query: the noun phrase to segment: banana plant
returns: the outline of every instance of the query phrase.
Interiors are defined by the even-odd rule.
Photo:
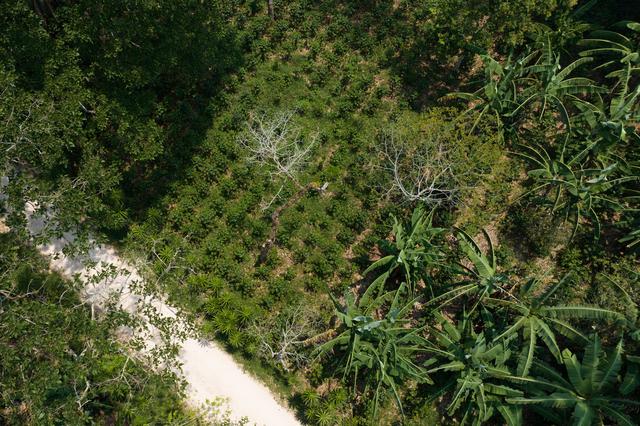
[[[373,392],[373,415],[376,415],[380,401],[384,394],[391,392],[401,413],[404,417],[403,408],[398,389],[407,379],[420,383],[432,383],[424,367],[415,362],[416,355],[424,350],[424,340],[420,335],[422,328],[413,328],[408,317],[412,310],[415,300],[406,301],[407,286],[403,282],[398,290],[388,292],[376,298],[362,298],[356,303],[352,293],[345,294],[345,305],[341,304],[331,295],[337,315],[341,322],[341,332],[334,338],[320,346],[314,351],[318,358],[332,353],[340,354],[338,361],[343,372],[343,380],[350,376],[355,387],[360,379],[364,382],[365,394]],[[388,308],[383,316],[373,316],[372,311],[388,302]]]
[[[638,195],[634,195],[627,197],[632,207],[624,218],[617,223],[624,228],[626,228],[625,235],[618,241],[625,244],[627,248],[634,248],[640,244],[640,213],[640,192],[638,189],[628,188],[629,192]],[[629,169],[624,171],[629,174],[632,175],[640,176],[640,159],[635,161]]]
[[[563,286],[571,275],[567,274],[560,280],[543,291],[538,291],[541,282],[539,278],[532,278],[519,288],[516,300],[509,300],[488,298],[486,304],[504,307],[514,315],[509,326],[494,339],[496,340],[509,339],[521,333],[523,345],[519,359],[516,373],[520,376],[527,376],[536,356],[536,346],[539,337],[557,361],[561,362],[562,358],[561,351],[556,339],[555,331],[582,343],[588,343],[588,337],[564,319],[571,318],[597,320],[604,319],[625,321],[624,315],[614,311],[595,306],[563,305],[548,305],[549,300],[557,290]]]
[[[546,35],[542,40],[541,47],[515,61],[509,57],[504,65],[487,55],[482,56],[485,67],[485,85],[473,93],[452,93],[448,97],[458,97],[473,104],[470,110],[478,111],[475,127],[485,114],[490,113],[494,114],[500,123],[507,123],[528,106],[534,104],[539,106],[540,118],[552,105],[559,113],[569,128],[571,124],[569,105],[581,105],[590,103],[579,96],[605,93],[607,89],[599,86],[589,78],[572,76],[575,70],[594,60],[590,57],[583,57],[563,67],[560,62],[560,54],[554,51],[550,36]]]
[[[625,306],[628,334],[634,341],[640,341],[640,307],[631,295],[615,280],[610,276],[605,274],[604,277],[621,292]],[[640,272],[636,272],[634,277],[636,281],[640,282]],[[634,272],[630,271],[628,272],[632,273]]]
[[[511,120],[520,108],[518,89],[519,82],[523,75],[523,69],[534,59],[535,53],[523,57],[515,61],[509,56],[503,65],[488,55],[480,55],[484,65],[484,86],[473,92],[457,92],[449,94],[448,98],[459,98],[469,102],[472,106],[467,112],[477,111],[477,116],[471,131],[475,128],[483,117],[487,114],[491,114],[495,116],[498,123],[505,124]]]
[[[588,48],[580,52],[580,56],[597,56],[606,58],[604,62],[595,69],[614,69],[605,76],[617,80],[616,84],[611,92],[613,94],[607,108],[602,100],[598,104],[597,108],[589,108],[583,111],[587,122],[599,138],[599,143],[609,147],[621,141],[627,142],[632,139],[640,142],[640,136],[635,125],[640,119],[640,86],[634,83],[634,78],[640,71],[640,23],[634,22],[624,22],[619,25],[638,34],[634,37],[629,37],[619,32],[607,30],[603,30],[592,33],[592,38],[582,40],[580,44]]]
[[[524,395],[522,391],[505,385],[499,378],[509,374],[506,364],[511,354],[507,346],[500,342],[488,343],[483,332],[476,333],[468,314],[464,314],[461,320],[457,324],[453,324],[440,313],[437,313],[438,325],[430,330],[430,342],[426,350],[438,360],[433,368],[427,370],[427,374],[438,374],[446,376],[443,381],[437,381],[436,390],[429,399],[433,400],[449,392],[452,396],[446,411],[450,415],[461,415],[461,424],[479,425],[489,420],[498,411],[509,426],[522,424],[522,414],[519,407],[508,406],[504,401],[504,397],[516,397]]]
[[[617,162],[604,166],[592,168],[584,168],[579,164],[587,151],[583,151],[566,162],[562,151],[559,159],[553,159],[544,148],[535,149],[529,146],[522,146],[522,151],[517,154],[534,164],[535,168],[528,171],[528,175],[536,181],[535,187],[522,196],[544,190],[553,193],[553,202],[551,210],[554,214],[561,213],[565,221],[571,220],[573,224],[572,238],[574,236],[582,217],[588,217],[594,225],[594,234],[599,238],[601,225],[599,215],[597,210],[606,208],[618,211],[624,210],[625,206],[621,201],[609,195],[612,189],[624,183],[639,180],[639,176],[625,176],[612,178],[618,172],[619,166]]]
[[[590,140],[590,150],[596,154],[608,154],[612,147],[633,141],[640,143],[640,135],[636,126],[640,119],[640,85],[632,86],[631,66],[627,64],[626,72],[610,91],[612,95],[608,101],[600,97],[593,103],[586,103],[577,106],[581,112],[579,116],[584,123],[583,129],[588,132],[582,131],[584,137]]]
[[[640,23],[627,21],[619,23],[616,26],[626,30],[630,30],[636,34],[629,37],[617,31],[605,30],[594,31],[589,38],[582,40],[579,44],[588,48],[580,52],[580,56],[603,56],[608,60],[597,68],[609,69],[614,68],[607,76],[620,79],[624,77],[629,71],[626,64],[631,66],[631,73],[640,72]]]
[[[637,229],[633,230],[628,234],[622,238],[621,237],[620,242],[625,243],[628,248],[629,248],[633,247],[640,243],[640,227]]]
[[[492,240],[488,233],[483,228],[482,232],[488,244],[488,249],[485,255],[477,242],[463,230],[457,228],[457,234],[460,248],[465,255],[470,266],[460,263],[460,272],[471,278],[459,283],[455,284],[454,288],[432,299],[427,303],[430,305],[438,303],[440,308],[463,296],[473,297],[475,302],[469,313],[473,313],[484,299],[496,293],[508,293],[505,288],[509,283],[508,277],[504,274],[498,273],[496,259]]]
[[[562,353],[562,362],[566,371],[566,377],[552,367],[541,362],[535,362],[534,369],[539,375],[533,378],[509,378],[526,386],[535,395],[510,397],[506,399],[509,403],[519,405],[532,405],[544,407],[543,414],[556,417],[556,421],[561,424],[563,415],[569,415],[573,425],[603,425],[606,418],[622,425],[635,425],[623,408],[627,407],[640,407],[640,401],[628,397],[638,386],[638,371],[634,368],[628,368],[621,384],[619,378],[623,363],[623,343],[621,339],[611,353],[605,354],[598,336],[594,335],[586,348],[581,362],[566,348]],[[557,409],[558,413],[548,412]]]
[[[415,283],[422,278],[429,282],[429,275],[427,271],[434,266],[442,265],[445,256],[441,246],[438,242],[438,238],[444,233],[445,229],[432,227],[434,210],[428,213],[420,206],[413,211],[410,224],[403,224],[393,216],[394,223],[392,232],[395,240],[391,243],[385,240],[380,244],[383,252],[388,254],[370,265],[365,271],[365,275],[375,270],[381,270],[382,272],[371,285],[382,289],[382,285],[397,269],[401,270],[411,294],[415,294]]]
[[[524,99],[518,107],[521,108],[534,103],[539,106],[540,119],[550,106],[554,106],[567,126],[571,128],[570,112],[568,106],[588,104],[588,102],[577,95],[589,95],[607,92],[606,88],[596,85],[594,81],[588,78],[571,76],[575,70],[594,60],[590,57],[583,57],[563,67],[560,62],[560,54],[554,51],[549,36],[543,39],[541,47],[538,51],[538,58],[535,63],[525,68],[524,73],[527,77],[522,79],[522,89],[520,95]]]
[[[630,64],[626,64],[626,69],[624,74],[620,78],[614,89],[613,96],[610,101],[608,111],[601,107],[600,111],[604,110],[605,114],[600,114],[600,118],[596,129],[603,140],[608,142],[608,145],[614,145],[617,140],[628,142],[632,140],[636,142],[640,142],[640,137],[636,125],[640,120],[640,85],[632,86],[632,69]]]

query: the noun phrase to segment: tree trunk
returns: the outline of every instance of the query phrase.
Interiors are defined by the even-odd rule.
[[[272,20],[275,20],[274,9],[273,0],[268,0],[268,13]]]
[[[274,210],[271,216],[271,229],[268,238],[262,246],[256,265],[258,266],[265,262],[268,254],[275,242],[277,230],[279,225],[279,217],[283,210],[289,207],[300,199],[307,191],[313,187],[312,183],[305,186],[300,186],[299,190],[288,200]]]

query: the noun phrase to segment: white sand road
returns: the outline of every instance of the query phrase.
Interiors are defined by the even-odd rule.
[[[182,374],[188,385],[187,391],[188,403],[196,409],[206,402],[219,398],[226,398],[231,419],[238,420],[245,416],[251,425],[283,426],[292,425],[301,425],[292,412],[280,405],[268,388],[246,372],[234,361],[232,357],[214,342],[189,338],[179,342],[180,349],[178,362],[182,363]],[[93,306],[104,307],[107,297],[116,293],[119,306],[131,313],[136,313],[140,297],[131,290],[132,283],[142,280],[141,276],[134,266],[121,259],[112,247],[95,244],[84,256],[66,256],[62,250],[75,238],[67,233],[63,238],[57,239],[39,247],[40,252],[49,257],[51,268],[68,277],[72,277],[78,274],[85,285],[81,295],[85,302]],[[33,234],[37,234],[45,225],[44,220],[33,215],[34,205],[27,202],[26,211],[29,229]],[[146,301],[164,315],[175,319],[175,310],[159,298]],[[99,264],[114,266],[116,271],[108,278],[98,277]],[[153,335],[143,337],[150,347],[154,346]]]

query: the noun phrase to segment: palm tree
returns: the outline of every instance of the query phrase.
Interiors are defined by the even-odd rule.
[[[461,425],[469,421],[475,425],[482,424],[491,418],[498,410],[509,425],[518,425],[522,422],[519,407],[509,407],[504,401],[504,397],[514,397],[523,395],[523,392],[505,385],[501,382],[500,377],[509,374],[506,364],[510,356],[510,352],[502,342],[488,343],[483,332],[476,333],[469,315],[465,313],[460,321],[454,325],[441,314],[435,314],[439,320],[438,327],[431,328],[430,333],[433,342],[425,349],[437,358],[437,365],[426,372],[430,374],[445,373],[444,383],[437,381],[436,390],[431,398],[433,400],[446,393],[451,393],[452,397],[447,409],[449,415],[462,415]]]
[[[396,269],[401,270],[411,293],[415,293],[415,282],[421,278],[429,280],[428,270],[434,266],[442,264],[444,254],[441,247],[436,241],[445,231],[441,228],[436,228],[432,225],[434,210],[427,214],[421,206],[414,210],[410,224],[403,224],[393,217],[394,223],[392,232],[394,236],[394,242],[390,243],[385,240],[381,245],[383,252],[390,253],[369,266],[364,272],[365,275],[374,270],[379,269],[383,271],[371,285],[377,287],[386,281]]]
[[[373,404],[375,417],[382,396],[390,390],[402,415],[404,415],[399,389],[401,384],[410,379],[418,383],[432,383],[424,368],[415,362],[416,353],[424,351],[424,339],[419,335],[423,328],[413,328],[408,317],[416,300],[402,301],[407,291],[406,283],[402,283],[399,289],[374,298],[366,293],[357,304],[349,291],[345,296],[345,305],[341,304],[331,295],[337,315],[341,322],[342,331],[334,338],[317,348],[314,353],[319,357],[336,352],[343,355],[337,359],[343,372],[343,379],[350,375],[355,389],[360,378],[364,385],[364,393],[373,392]],[[371,312],[388,302],[389,306],[384,316],[374,317]]]
[[[521,332],[524,344],[519,359],[517,370],[518,376],[527,376],[535,357],[537,340],[539,337],[559,363],[562,359],[561,351],[557,342],[554,330],[570,338],[577,338],[584,343],[588,343],[588,338],[563,318],[624,320],[624,316],[617,312],[594,306],[561,305],[549,306],[548,303],[551,297],[567,280],[569,276],[568,274],[559,281],[545,290],[538,294],[540,279],[532,278],[519,288],[516,300],[508,300],[487,298],[486,303],[497,306],[502,306],[515,315],[510,326],[496,337],[495,340],[508,339]]]
[[[561,415],[571,413],[571,419],[574,425],[602,425],[604,417],[623,425],[634,425],[633,421],[623,410],[625,406],[640,407],[640,401],[625,398],[637,387],[637,374],[628,372],[620,387],[618,378],[623,362],[623,344],[621,339],[612,352],[605,357],[598,335],[594,335],[586,347],[581,363],[567,348],[562,352],[562,359],[566,372],[566,378],[552,367],[540,362],[535,363],[534,368],[541,376],[534,378],[510,378],[524,384],[536,394],[532,396],[519,396],[506,398],[508,403],[520,405],[534,405],[559,409]],[[554,416],[547,409],[543,414]]]

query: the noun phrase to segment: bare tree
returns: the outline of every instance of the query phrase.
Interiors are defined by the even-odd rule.
[[[255,322],[252,327],[253,333],[258,341],[261,354],[279,364],[285,371],[290,371],[294,367],[300,367],[308,361],[307,355],[303,349],[305,340],[317,333],[319,322],[318,316],[310,308],[303,305],[298,305],[277,316],[275,323],[267,321]]]
[[[301,128],[294,123],[295,110],[286,110],[269,115],[252,113],[246,124],[246,130],[238,137],[238,143],[249,152],[248,160],[267,167],[272,178],[290,180],[295,183],[298,187],[302,187],[298,180],[299,173],[304,169],[311,151],[316,142],[317,135],[306,141],[301,134]]]
[[[413,143],[402,139],[395,130],[389,130],[382,134],[380,146],[380,155],[383,161],[382,168],[390,175],[390,181],[386,188],[388,194],[394,193],[407,201],[420,201],[431,205],[455,203],[457,193],[459,189],[459,181],[453,170],[450,151],[434,137],[429,136],[423,140]]]
[[[264,114],[252,113],[246,123],[246,130],[238,137],[237,141],[248,153],[247,161],[267,168],[272,181],[280,182],[280,187],[270,201],[262,203],[262,210],[267,210],[280,195],[286,183],[291,180],[298,189],[285,203],[275,208],[271,215],[271,229],[268,237],[262,247],[257,264],[264,262],[269,251],[275,242],[275,238],[279,222],[279,216],[284,209],[292,205],[310,189],[313,188],[313,184],[302,185],[299,180],[299,176],[307,164],[312,150],[317,140],[317,133],[307,139],[303,137],[301,128],[294,123],[295,110],[285,110],[270,114]],[[322,190],[327,188],[323,185]]]

